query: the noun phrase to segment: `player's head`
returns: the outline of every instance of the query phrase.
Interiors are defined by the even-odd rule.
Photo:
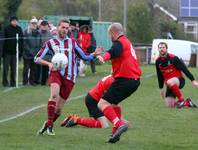
[[[124,33],[122,25],[119,23],[114,23],[110,25],[108,29],[108,33],[112,41],[114,41],[118,39],[118,37],[121,37],[119,36],[124,35]]]
[[[158,45],[159,55],[162,57],[166,57],[167,55],[167,50],[168,48],[167,43],[163,42],[160,42]]]
[[[12,16],[10,19],[10,22],[12,26],[16,27],[18,23],[18,18],[16,16]]]
[[[57,25],[58,36],[61,38],[65,38],[68,32],[70,25],[70,24],[69,20],[63,19],[64,20],[60,20]]]

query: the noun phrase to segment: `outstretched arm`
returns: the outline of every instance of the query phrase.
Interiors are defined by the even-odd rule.
[[[117,57],[122,53],[123,49],[122,44],[120,42],[116,41],[117,42],[114,42],[111,48],[101,56],[97,56],[97,57],[101,63],[105,63],[104,62]]]

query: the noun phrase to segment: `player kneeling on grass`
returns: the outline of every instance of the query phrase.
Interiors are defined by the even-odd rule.
[[[185,100],[180,90],[180,89],[184,87],[185,83],[185,79],[183,77],[183,73],[190,79],[193,85],[197,88],[198,88],[198,82],[196,81],[191,73],[183,62],[176,56],[167,52],[168,47],[166,43],[162,42],[158,44],[159,56],[156,61],[156,68],[158,80],[160,91],[160,93],[163,99],[165,99],[166,105],[168,107],[172,107],[181,108],[185,106],[192,107],[197,107],[192,101],[189,97]],[[166,87],[167,85],[166,95],[165,95],[163,87],[165,83]],[[177,97],[178,101],[175,100],[175,97]]]
[[[61,126],[64,127],[71,127],[76,125],[80,125],[91,128],[106,128],[109,126],[106,118],[97,106],[98,102],[106,90],[107,90],[114,80],[114,78],[110,75],[105,77],[97,83],[97,85],[92,88],[87,95],[85,99],[85,103],[87,107],[90,117],[94,117],[92,118],[82,118],[76,115],[77,114],[72,114],[67,117],[62,121]],[[121,119],[121,110],[120,106],[115,105],[113,108],[114,108],[114,110]],[[113,133],[115,131],[112,131],[112,135]],[[125,122],[127,122],[126,119]]]

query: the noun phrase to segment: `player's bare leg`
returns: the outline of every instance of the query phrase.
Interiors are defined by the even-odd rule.
[[[115,134],[114,132],[113,134],[108,141],[110,143],[114,143],[118,141],[119,141],[121,135],[126,131],[127,131],[128,127],[128,126],[123,123],[123,121],[121,121],[115,112],[111,104],[105,100],[104,99],[100,99],[99,103],[98,104],[99,109],[100,109],[108,120],[111,121],[111,122],[116,128]]]
[[[47,131],[47,135],[55,135],[54,131],[53,130],[53,121],[55,116],[56,104],[58,102],[59,96],[60,86],[56,83],[51,83],[50,88],[51,93],[50,98],[48,102],[47,111],[48,109],[48,120],[44,122],[43,126],[42,127],[38,132],[38,135],[42,135],[45,131]]]

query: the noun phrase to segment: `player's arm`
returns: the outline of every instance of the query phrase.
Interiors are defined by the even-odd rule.
[[[95,56],[95,55],[96,54],[92,53],[89,55],[85,55],[83,51],[78,45],[75,41],[75,52],[77,53],[78,57],[79,57],[84,60],[87,61],[93,60]]]
[[[194,77],[183,62],[176,56],[173,58],[173,62],[176,67],[177,68],[183,72],[191,81],[195,80]]]
[[[191,81],[193,85],[197,88],[198,88],[198,83],[195,79],[194,77],[183,62],[177,57],[174,57],[174,63],[177,68],[181,70],[182,70],[182,71]]]
[[[160,90],[160,95],[161,95],[163,99],[165,99],[165,95],[163,85],[164,87],[164,79],[161,72],[159,68],[159,63],[157,59],[156,64],[156,69],[158,81],[158,83]]]
[[[156,69],[158,81],[159,88],[162,89],[164,85],[164,79],[162,74],[159,68],[159,64],[158,59],[155,64],[156,65]]]
[[[37,54],[34,59],[35,63],[48,66],[50,70],[51,70],[53,66],[52,63],[45,60],[44,59],[44,58],[48,52],[50,50],[47,41],[42,48],[41,48]]]
[[[122,53],[123,49],[122,45],[119,41],[115,41],[110,49],[111,50],[109,50],[102,55],[104,56],[97,56],[100,62],[108,61],[109,60],[117,57]]]

